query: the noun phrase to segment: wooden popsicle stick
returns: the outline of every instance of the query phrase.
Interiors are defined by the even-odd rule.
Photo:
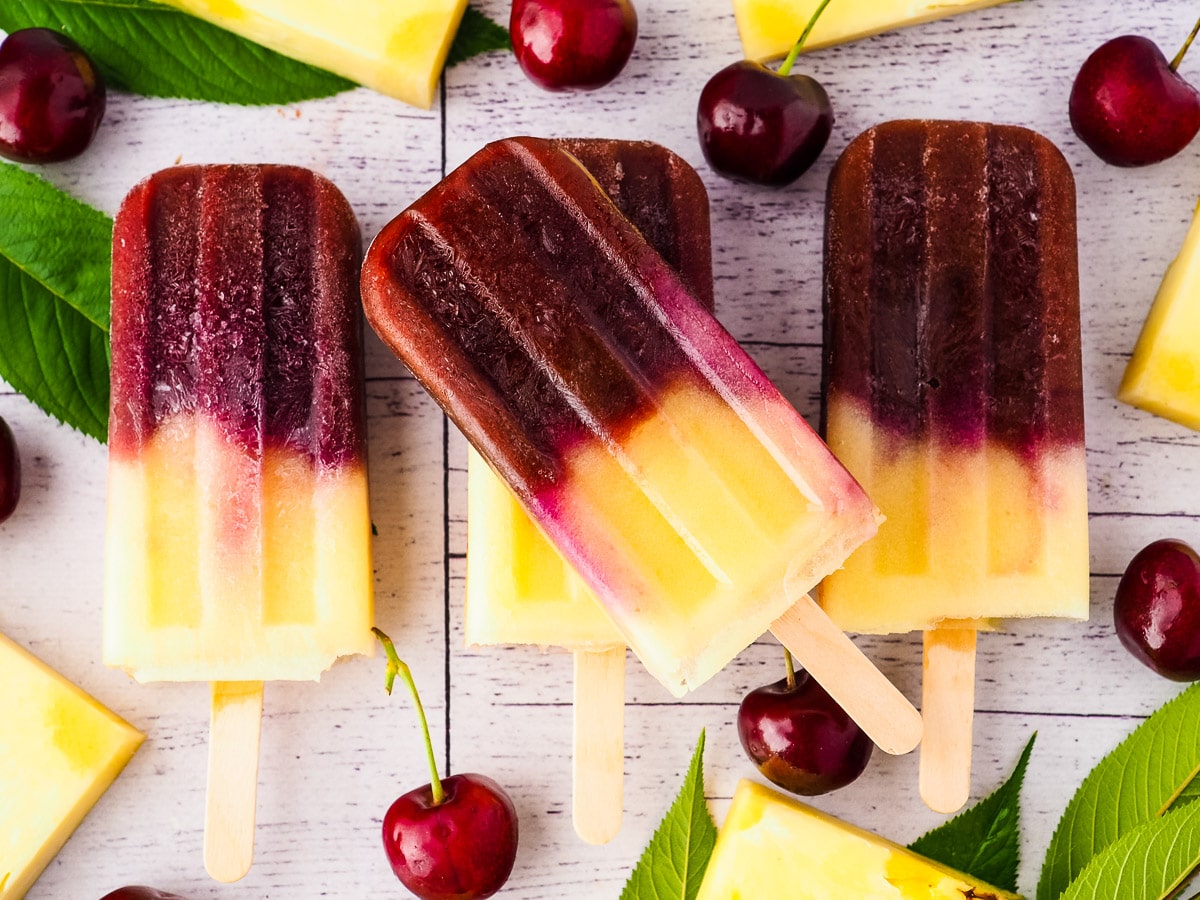
[[[805,595],[773,623],[771,632],[881,749],[892,754],[904,754],[914,749],[921,740],[922,722],[920,713],[828,616],[811,597]]]
[[[967,627],[942,627],[924,632],[922,711],[925,727],[919,762],[919,791],[924,802],[934,811],[949,814],[961,808],[969,798],[973,737],[974,687],[977,630]]]
[[[212,879],[226,883],[240,880],[249,870],[253,857],[259,750],[263,696],[263,682],[213,682],[204,843],[204,865]]]
[[[603,844],[612,840],[620,829],[623,807],[623,773],[624,751],[623,734],[626,649],[622,646],[603,650],[574,652],[573,798],[573,825],[580,838],[590,844]]]

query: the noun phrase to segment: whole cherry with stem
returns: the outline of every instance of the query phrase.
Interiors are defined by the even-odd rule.
[[[515,860],[518,838],[517,814],[510,798],[496,782],[480,774],[459,774],[440,779],[426,716],[410,669],[399,657],[391,640],[378,627],[373,629],[387,656],[386,688],[390,695],[396,676],[406,683],[412,697],[421,726],[430,772],[430,783],[400,796],[384,815],[382,833],[385,852],[398,879],[420,900],[476,900],[494,895],[508,879]]]
[[[823,0],[813,13],[801,35],[777,72],[757,62],[743,59],[721,70],[708,81],[700,96],[697,114],[698,137],[707,162],[717,173],[734,180],[776,187],[789,185],[811,167],[826,146],[835,120],[828,94],[819,82],[807,75],[792,73],[792,68],[809,35],[831,0]]]
[[[869,762],[874,746],[869,737],[807,672],[796,673],[790,652],[785,649],[786,676],[783,680],[752,690],[741,702],[737,719],[739,737],[744,750],[763,775],[776,784],[794,793],[811,796],[826,793],[849,784],[860,776]]]
[[[1200,92],[1177,72],[1200,29],[1199,19],[1180,50],[1170,63],[1154,41],[1138,35],[1124,35],[1108,41],[1091,54],[1080,69],[1070,92],[1069,114],[1073,129],[1083,142],[1106,163],[1126,167],[1143,166],[1165,160],[1183,150],[1200,131]]]

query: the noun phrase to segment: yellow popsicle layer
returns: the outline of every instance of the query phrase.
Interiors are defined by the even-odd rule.
[[[1200,208],[1198,208],[1180,252],[1167,270],[1124,375],[1118,394],[1120,400],[1200,431],[1200,252]]]
[[[269,449],[259,461],[201,417],[182,416],[159,426],[151,440],[135,458],[110,458],[103,658],[108,665],[127,669],[137,680],[263,681],[281,679],[314,680],[341,655],[372,652],[372,576],[366,468],[361,464],[319,471],[308,457],[287,449]]]
[[[827,427],[831,449],[864,486],[886,517],[876,538],[854,553],[821,587],[820,601],[832,618],[848,632],[893,633],[932,628],[946,620],[1051,616],[1085,620],[1088,614],[1089,574],[1085,453],[1082,446],[1048,449],[1034,458],[1022,458],[1006,447],[988,443],[976,451],[895,440],[879,432],[860,406],[834,397],[829,399]]]
[[[588,440],[566,454],[567,468],[559,518],[567,527],[586,516],[603,527],[608,542],[579,547],[580,560],[571,559],[604,598],[608,614],[650,672],[678,695],[705,681],[766,630],[770,623],[876,530],[875,508],[814,436],[811,447],[782,443],[785,435],[766,434],[711,392],[679,386],[662,391],[657,410],[619,438],[616,448]],[[760,422],[784,423],[796,413],[782,408],[759,410]],[[622,561],[633,561],[637,571],[624,571]]]
[[[823,13],[805,43],[806,50],[847,42],[900,27],[919,24],[961,13],[997,5],[1011,0],[835,0]],[[745,56],[750,59],[761,60],[784,56],[800,36],[821,0],[732,0]]]
[[[593,650],[624,646],[624,640],[589,587],[546,538],[507,486],[472,448],[468,461],[468,545],[465,624],[465,637],[467,645],[525,644],[574,650]]]
[[[325,69],[419,107],[429,108],[449,50],[468,0],[402,0],[349,4],[328,0],[165,0],[167,3],[282,54]]]
[[[9,639],[0,634],[0,782],[0,900],[20,900],[137,750],[145,736]]]
[[[696,900],[913,900],[1019,900],[1018,896],[990,886],[758,784],[743,780],[737,787]]]

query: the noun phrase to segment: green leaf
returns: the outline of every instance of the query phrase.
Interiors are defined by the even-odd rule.
[[[0,29],[7,31],[33,26],[53,27],[71,36],[87,50],[111,86],[149,96],[171,97],[241,104],[283,104],[332,95],[355,87],[351,81],[286,57],[173,8],[144,0],[1,0],[0,5]]]
[[[1191,879],[1200,865],[1200,805],[1190,804],[1135,826],[1093,858],[1062,895],[1062,900],[1094,900],[1105,896],[1125,900],[1164,900],[1175,896]]]
[[[496,50],[511,50],[511,43],[508,30],[490,19],[472,6],[468,6],[447,56],[447,67],[455,65],[476,55]]]
[[[1036,737],[1036,732],[1028,741],[1010,777],[990,795],[952,819],[910,844],[909,849],[1005,890],[1017,892],[1017,874],[1020,858],[1020,790]]]
[[[682,789],[656,831],[621,893],[620,900],[695,900],[716,841],[717,829],[706,804],[703,789],[702,761],[705,736],[702,730]]]
[[[112,220],[15,165],[0,164],[0,377],[48,413],[98,440],[106,440],[109,387],[108,340]]]
[[[1057,900],[1097,854],[1135,829],[1161,816],[1169,808],[1196,797],[1196,781],[1200,766],[1200,684],[1188,689],[1154,713],[1091,771],[1071,800],[1058,825],[1046,855],[1037,892],[1037,900]],[[1185,810],[1197,805],[1187,803]]]

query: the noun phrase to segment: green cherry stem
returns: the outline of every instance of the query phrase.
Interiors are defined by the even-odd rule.
[[[789,650],[784,647],[786,670],[786,681],[788,690],[794,690],[796,686],[796,678],[793,658]]]
[[[438,772],[427,719],[409,666],[400,659],[391,639],[377,627],[373,627],[372,631],[382,644],[387,657],[386,686],[387,694],[391,694],[395,678],[398,674],[410,691],[419,719],[423,735],[431,777],[431,789],[433,805],[439,805],[444,800],[444,791]]]
[[[788,76],[806,40],[825,9],[832,0],[822,0],[810,18],[805,28],[781,66],[778,72],[779,76]]]
[[[1198,20],[1192,30],[1182,47],[1171,62],[1169,67],[1172,72],[1176,71],[1187,53],[1198,34],[1200,34],[1200,20]]]

